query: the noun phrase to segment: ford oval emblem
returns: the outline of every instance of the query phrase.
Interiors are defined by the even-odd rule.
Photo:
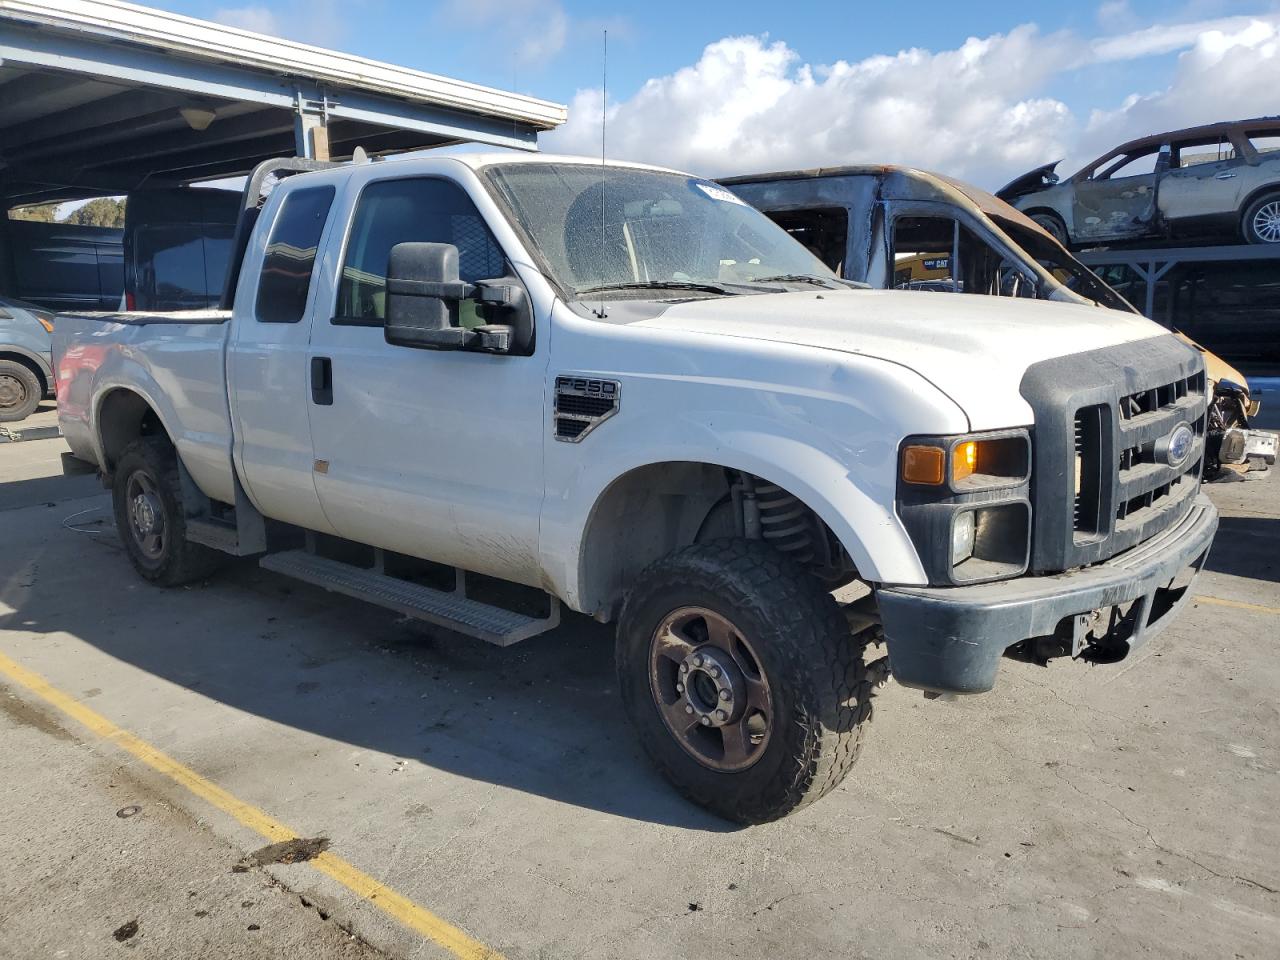
[[[1186,461],[1191,451],[1195,436],[1194,432],[1188,423],[1182,423],[1175,428],[1169,436],[1167,444],[1166,459],[1170,467],[1181,467]]]

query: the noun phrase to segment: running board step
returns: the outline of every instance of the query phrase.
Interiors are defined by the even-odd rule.
[[[413,618],[424,620],[503,647],[556,628],[560,621],[560,606],[557,598],[551,597],[551,612],[547,618],[532,617],[466,597],[461,591],[448,592],[416,584],[365,568],[318,556],[304,549],[266,555],[259,562],[261,567],[338,593],[391,609]]]

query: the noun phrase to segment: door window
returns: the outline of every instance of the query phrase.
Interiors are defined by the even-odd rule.
[[[1151,175],[1155,172],[1158,155],[1158,147],[1151,147],[1144,151],[1130,153],[1125,155],[1095,176],[1093,180],[1116,180],[1130,177]]]
[[[893,243],[893,287],[930,292],[955,292],[1033,298],[1037,296],[1036,285],[1025,273],[967,227],[951,217],[898,217],[894,222]]]
[[[257,296],[255,314],[260,323],[295,323],[301,320],[305,311],[316,253],[335,193],[333,186],[323,186],[298,189],[287,196],[272,228],[265,254]]]
[[[1216,137],[1200,138],[1180,142],[1172,144],[1172,167],[1178,169],[1193,167],[1208,163],[1215,163],[1235,158],[1235,150],[1229,139],[1224,134]]]
[[[401,242],[430,242],[454,244],[458,249],[460,280],[469,282],[500,277],[507,273],[505,257],[468,195],[457,184],[438,178],[409,178],[377,181],[364,188],[356,208],[342,268],[334,318],[336,324],[382,326],[385,321],[385,289],[390,250]],[[459,325],[469,327],[487,322],[479,315],[475,301],[465,300],[460,305]]]

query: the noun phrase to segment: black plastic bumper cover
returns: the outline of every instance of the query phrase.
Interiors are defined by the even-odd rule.
[[[1125,639],[1131,652],[1167,625],[1190,594],[1190,583],[1205,561],[1219,522],[1216,507],[1201,493],[1181,522],[1159,535],[1105,562],[1067,573],[956,587],[896,587],[879,589],[877,596],[894,679],[907,686],[945,693],[974,694],[991,690],[1004,650],[1024,639],[1053,635],[1064,618],[1136,601],[1132,631]]]

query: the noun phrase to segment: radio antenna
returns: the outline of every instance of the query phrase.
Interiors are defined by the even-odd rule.
[[[602,288],[606,282],[606,204],[605,200],[606,180],[605,170],[606,158],[607,102],[607,27],[602,32],[602,95],[601,118],[601,142],[600,201],[601,205],[600,272],[600,284]],[[604,299],[602,294],[600,305],[595,315],[602,320],[607,316]]]

